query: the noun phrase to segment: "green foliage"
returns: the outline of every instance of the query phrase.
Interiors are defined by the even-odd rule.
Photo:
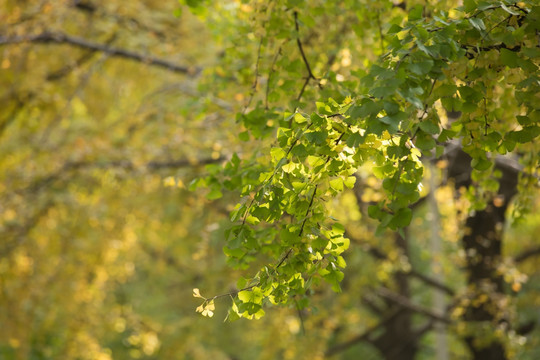
[[[411,207],[420,198],[424,171],[422,160],[431,157],[441,158],[445,143],[459,142],[472,159],[475,182],[470,194],[473,209],[485,209],[484,193],[494,192],[492,169],[495,153],[526,152],[534,148],[534,140],[539,134],[537,107],[539,54],[537,50],[538,6],[533,3],[478,2],[470,0],[457,9],[410,7],[406,18],[395,17],[382,26],[386,30],[383,54],[364,72],[351,72],[346,82],[329,72],[319,79],[320,65],[307,58],[298,33],[323,11],[330,11],[333,5],[321,3],[299,10],[297,3],[278,1],[269,5],[257,2],[250,3],[256,16],[252,26],[260,38],[255,77],[261,76],[261,64],[266,64],[268,83],[264,100],[246,109],[237,119],[263,145],[254,168],[253,159],[230,162],[222,173],[209,176],[206,181],[226,183],[228,189],[240,191],[243,199],[231,214],[232,226],[227,232],[225,251],[232,265],[246,268],[253,262],[268,261],[249,282],[257,285],[240,292],[233,302],[234,314],[251,318],[260,313],[263,303],[291,304],[312,292],[311,286],[323,278],[335,291],[339,291],[345,265],[341,254],[349,246],[342,226],[332,218],[327,202],[354,186],[355,174],[359,168],[368,168],[382,181],[383,201],[369,207],[369,216],[379,221],[378,234],[388,229],[400,231],[411,223]],[[261,47],[267,52],[278,39],[283,39],[270,65],[261,53]],[[294,74],[307,74],[296,101],[293,90],[299,86]],[[450,123],[444,111],[461,111],[461,118]],[[268,106],[284,98],[290,99],[288,107]],[[318,83],[319,88],[305,89],[310,82]],[[312,108],[305,99],[314,99],[316,108]],[[270,145],[264,138],[276,138]],[[247,172],[247,179],[238,179]]]
[[[70,1],[61,3],[2,0],[6,15],[0,25],[0,141],[0,324],[0,359],[80,359],[185,358],[196,359],[318,359],[354,339],[366,339],[343,353],[343,358],[376,358],[389,348],[400,352],[404,345],[418,349],[417,358],[434,358],[434,323],[443,321],[452,358],[468,358],[466,336],[478,344],[501,343],[508,358],[538,359],[539,330],[522,335],[520,326],[537,317],[538,269],[532,260],[538,245],[538,184],[540,119],[538,89],[540,7],[533,1],[410,1],[200,0],[125,2]],[[487,236],[505,234],[500,257],[490,262],[498,284],[468,283],[474,275],[474,252],[464,246],[467,222],[477,214],[507,209],[502,191],[511,188],[504,166],[520,172],[517,193],[506,214],[513,227],[498,222]],[[455,149],[462,149],[472,158],[468,169],[448,180]],[[490,304],[489,321],[471,321],[470,309],[480,309]],[[431,311],[435,291],[444,292],[443,308]],[[427,335],[403,344],[419,328]],[[441,249],[434,251],[432,239],[441,236]]]

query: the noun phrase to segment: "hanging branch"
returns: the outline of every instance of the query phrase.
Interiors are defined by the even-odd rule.
[[[295,10],[294,15],[295,23],[295,27],[297,35],[296,41],[300,52],[304,63],[308,72],[308,78],[312,79],[316,79],[316,77],[314,76],[309,63],[304,52],[302,44],[300,40],[299,28],[298,15],[298,14]]]
[[[14,193],[20,194],[25,193],[34,193],[49,186],[60,179],[66,174],[70,172],[86,169],[108,169],[113,168],[133,171],[139,168],[130,160],[115,160],[110,161],[81,161],[67,162],[57,171],[36,180],[28,186],[24,188],[15,190]],[[204,158],[199,160],[193,161],[185,159],[166,161],[151,161],[141,166],[141,170],[145,168],[149,171],[153,170],[168,169],[174,169],[201,166],[220,162],[225,159],[222,157],[216,159],[210,158]]]
[[[259,76],[259,69],[261,58],[261,51],[264,39],[261,35],[260,39],[257,52],[257,58],[255,66],[255,72],[254,81],[251,88],[249,98],[243,109],[242,114],[244,115],[246,114],[248,109],[251,104],[256,92],[258,84]]]
[[[300,39],[299,27],[298,16],[298,12],[295,11],[294,14],[295,25],[295,29],[297,34],[296,41],[303,61],[308,72],[308,74],[305,79],[304,83],[297,97],[297,101],[300,101],[303,95],[305,90],[311,79],[316,80],[316,78],[313,73],[310,65],[304,52],[302,43]]]
[[[121,48],[109,46],[99,43],[89,41],[83,38],[61,33],[44,32],[36,35],[27,35],[8,37],[4,36],[0,36],[0,45],[27,43],[47,43],[66,44],[77,47],[102,52],[110,56],[114,56],[128,59],[154,66],[163,68],[170,71],[194,76],[198,74],[201,69],[194,67],[179,65],[167,60]]]

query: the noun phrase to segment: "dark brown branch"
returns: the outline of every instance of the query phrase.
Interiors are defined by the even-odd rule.
[[[80,67],[87,62],[92,59],[93,55],[95,54],[96,50],[90,50],[84,54],[80,57],[73,63],[65,66],[47,75],[46,79],[49,81],[55,81],[60,79],[66,76],[76,69]],[[111,37],[102,45],[109,46],[114,40],[117,34],[113,33]]]
[[[352,338],[342,343],[333,346],[328,349],[325,353],[325,357],[330,357],[344,351],[360,342],[365,341],[369,341],[372,334],[379,329],[384,327],[395,319],[404,310],[401,308],[392,313],[392,314],[385,319],[370,328],[363,333]]]
[[[296,41],[300,52],[304,63],[308,72],[308,78],[311,79],[316,79],[316,78],[313,73],[310,66],[303,49],[302,43],[300,40],[299,26],[298,19],[298,12],[295,11],[294,14],[295,23],[295,27],[297,35]]]
[[[386,309],[383,309],[380,305],[376,303],[376,299],[379,299],[373,294],[369,293],[361,297],[363,303],[374,313],[380,316],[384,315]]]
[[[99,51],[107,54],[110,56],[114,56],[129,59],[150,65],[163,68],[167,70],[188,75],[193,76],[199,73],[200,69],[193,67],[179,65],[164,59],[159,58],[120,48],[110,46],[99,43],[89,41],[83,38],[60,33],[45,32],[35,35],[27,35],[8,37],[0,36],[0,45],[27,43],[49,43],[66,44],[84,49]]]
[[[126,28],[131,27],[134,25],[138,28],[144,31],[152,34],[162,39],[167,38],[167,33],[158,29],[149,26],[142,23],[137,19],[133,17],[127,17],[121,16],[104,11],[103,7],[99,8],[94,4],[88,1],[73,0],[73,7],[78,10],[86,13],[91,16],[95,15],[97,13],[102,17],[109,18],[113,19],[116,23],[125,26]]]
[[[418,341],[422,336],[433,328],[435,321],[433,320],[429,320],[423,325],[419,328],[411,332],[405,339],[401,339],[400,343],[396,344],[397,346],[393,347],[389,352],[385,354],[385,359],[400,359],[403,352],[410,345]]]
[[[185,167],[206,165],[210,164],[219,163],[225,159],[221,157],[216,159],[210,158],[201,159],[193,162],[188,160],[164,161],[151,161],[146,164],[146,167],[151,170],[163,169],[170,168],[174,169],[175,168],[181,168]]]
[[[306,77],[302,87],[298,95],[296,100],[299,101],[300,101],[309,82],[311,78],[310,77]]]
[[[84,54],[80,57],[73,63],[65,66],[55,71],[54,71],[47,75],[46,80],[51,81],[55,81],[60,79],[64,77],[90,60],[94,56],[95,51],[91,51]]]
[[[218,299],[224,297],[232,297],[236,296],[239,292],[246,291],[250,291],[255,287],[259,286],[261,284],[258,282],[256,283],[248,286],[241,289],[231,291],[231,292],[214,296],[206,300],[213,300]]]
[[[498,44],[489,46],[482,47],[478,47],[474,45],[462,44],[461,47],[462,48],[466,50],[466,54],[467,58],[472,59],[476,56],[478,51],[482,51],[486,52],[492,50],[498,50],[505,49],[509,51],[516,52],[522,51],[521,50],[521,46],[517,45],[513,47],[509,47],[504,43],[500,43],[502,44]]]
[[[133,162],[129,160],[119,160],[117,161],[95,162],[86,161],[70,162],[65,163],[60,169],[53,173],[36,180],[31,184],[25,188],[14,191],[17,193],[34,193],[46,187],[59,179],[68,172],[83,169],[98,168],[102,169],[113,168],[118,168],[131,171],[137,168]],[[195,161],[183,160],[159,161],[150,161],[141,167],[145,167],[149,170],[172,169],[200,166],[220,162],[224,160],[224,158],[213,159],[211,158],[207,158]]]
[[[455,291],[446,285],[438,281],[427,276],[422,274],[415,270],[411,270],[402,274],[407,275],[417,278],[428,285],[441,290],[452,296],[455,294]],[[365,251],[369,253],[372,256],[379,260],[387,260],[388,258],[386,254],[378,248],[366,242],[360,240],[351,236],[349,232],[345,232],[345,236],[355,243],[363,247]]]
[[[517,264],[523,262],[531,257],[537,256],[540,255],[540,246],[534,248],[528,249],[522,252],[515,257],[514,260]]]
[[[84,11],[91,13],[93,13],[97,10],[95,5],[91,3],[79,0],[73,0],[73,6],[78,9]]]
[[[451,323],[450,319],[443,315],[437,314],[430,310],[422,306],[412,303],[408,298],[401,295],[393,292],[386,288],[380,288],[376,290],[376,294],[399,305],[400,306],[415,312],[426,316],[430,318],[447,324]]]
[[[52,201],[50,201],[38,210],[22,224],[17,226],[9,227],[8,226],[7,230],[2,232],[3,243],[0,249],[0,257],[5,257],[9,255],[14,249],[25,241],[27,235],[36,225],[42,217],[46,215],[48,211],[54,204]]]
[[[24,96],[16,94],[13,98],[7,97],[9,102],[13,103],[13,107],[12,109],[4,120],[0,122],[0,136],[2,136],[4,132],[7,128],[16,118],[18,113],[23,109],[24,105],[34,97],[34,94],[30,93]],[[0,102],[3,102],[3,98]]]
[[[449,287],[427,276],[420,273],[415,270],[411,270],[410,272],[406,273],[407,274],[418,279],[422,281],[426,284],[443,291],[446,293],[451,296],[455,295],[455,291]]]

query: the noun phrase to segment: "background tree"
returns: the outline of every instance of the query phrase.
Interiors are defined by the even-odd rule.
[[[538,7],[532,2],[466,2],[458,11],[456,2],[408,3],[296,1],[188,2],[191,12],[174,2],[2,1],[0,44],[2,51],[0,227],[1,320],[0,353],[7,358],[284,358],[429,358],[445,356],[471,358],[536,358],[537,341],[537,220],[538,112]],[[228,293],[235,304],[226,316],[225,300],[203,301],[202,312],[219,320],[206,321],[193,315],[192,287],[205,297]],[[185,187],[204,165],[206,175],[191,185],[208,189],[189,193]],[[220,323],[220,318],[257,317],[269,313],[257,322]],[[244,198],[239,207],[232,208],[240,193]],[[283,309],[266,307],[270,303],[287,305]],[[225,217],[232,210],[233,228]]]

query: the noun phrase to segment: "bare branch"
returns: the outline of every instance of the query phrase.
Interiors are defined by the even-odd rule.
[[[80,57],[74,62],[63,67],[53,72],[48,74],[46,78],[49,81],[55,81],[60,79],[69,74],[74,70],[80,67],[87,62],[92,59],[96,51],[94,50],[90,50],[84,54]],[[116,33],[113,33],[109,39],[102,45],[109,46],[114,40],[116,36]]]
[[[193,67],[179,65],[163,59],[120,48],[110,46],[99,43],[89,41],[83,38],[61,33],[44,32],[36,35],[27,35],[8,37],[0,36],[0,45],[27,43],[49,43],[66,44],[84,49],[103,52],[109,55],[133,60],[150,65],[163,68],[167,70],[192,76],[197,75],[200,71],[200,69]]]
[[[397,304],[403,307],[433,319],[447,324],[451,323],[450,319],[443,315],[437,314],[428,309],[416,304],[412,303],[409,299],[386,288],[380,288],[376,290],[376,294]]]
[[[325,352],[325,357],[330,357],[348,349],[358,343],[364,341],[369,341],[372,334],[379,329],[382,328],[392,321],[399,315],[402,313],[403,309],[402,308],[395,311],[389,316],[385,319],[381,321],[377,324],[368,329],[363,333],[352,338],[344,342],[331,347]]]
[[[312,71],[303,49],[302,43],[300,40],[299,27],[298,16],[298,12],[295,11],[294,13],[295,27],[297,35],[296,41],[300,52],[304,63],[308,72],[308,79],[316,79]]]
[[[514,260],[517,264],[523,262],[531,257],[540,255],[540,246],[537,247],[525,250],[519,254],[514,258]]]
[[[137,167],[131,160],[116,160],[118,161],[95,162],[84,161],[72,162],[66,162],[60,169],[55,172],[38,179],[25,188],[14,191],[17,193],[33,193],[38,191],[57,181],[59,179],[65,174],[70,171],[75,171],[81,169],[100,168],[104,169],[111,168],[118,168],[132,171],[137,169]],[[207,158],[195,161],[191,161],[184,159],[180,160],[162,161],[151,161],[142,166],[143,169],[145,166],[148,170],[171,169],[200,166],[220,162],[225,159],[220,157],[216,159],[211,158]]]
[[[446,285],[440,282],[413,269],[408,272],[405,272],[402,274],[411,276],[416,278],[422,281],[427,285],[437,288],[445,292],[449,295],[453,296],[455,293],[455,291]],[[345,236],[355,243],[361,246],[363,250],[367,252],[372,256],[379,260],[384,260],[388,259],[387,255],[381,250],[365,241],[356,238],[350,235],[350,233],[346,231]],[[423,198],[419,200],[420,202]]]
[[[43,216],[45,216],[50,208],[55,204],[51,200],[39,209],[22,224],[6,228],[6,231],[2,231],[3,244],[0,250],[0,258],[6,257],[21,244],[26,240],[26,235],[33,229]]]
[[[455,291],[449,287],[442,283],[438,281],[420,273],[415,270],[411,270],[410,272],[406,273],[407,274],[418,279],[431,286],[441,290],[447,293],[448,295],[453,296],[455,293]]]

